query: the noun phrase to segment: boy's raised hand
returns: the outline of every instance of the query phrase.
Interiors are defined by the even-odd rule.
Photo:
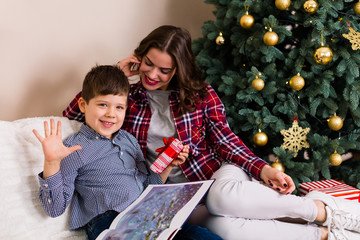
[[[60,170],[60,164],[61,160],[75,151],[80,150],[82,146],[76,145],[71,147],[67,147],[63,145],[62,136],[61,121],[57,121],[57,129],[55,126],[55,120],[50,118],[50,129],[48,122],[44,120],[44,127],[45,137],[42,137],[34,128],[33,132],[36,137],[42,145],[43,150],[45,159],[44,160],[44,168],[43,177],[44,179],[54,174]]]

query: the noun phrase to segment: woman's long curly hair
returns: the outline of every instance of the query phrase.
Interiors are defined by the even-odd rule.
[[[195,103],[199,101],[199,97],[203,97],[206,92],[204,81],[202,78],[201,73],[195,62],[195,57],[192,50],[192,42],[190,34],[187,30],[177,27],[169,25],[163,25],[154,30],[141,41],[138,47],[134,50],[136,57],[143,58],[151,48],[155,48],[170,55],[176,66],[176,71],[172,80],[171,81],[169,86],[174,89],[178,89],[180,93],[180,111],[182,114],[194,110]]]

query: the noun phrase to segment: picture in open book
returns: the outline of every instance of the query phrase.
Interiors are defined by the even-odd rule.
[[[205,194],[213,182],[213,180],[202,181],[176,184],[149,185],[137,200],[115,218],[109,229],[100,234],[97,240],[114,240],[151,239],[171,239],[181,227],[196,206]]]

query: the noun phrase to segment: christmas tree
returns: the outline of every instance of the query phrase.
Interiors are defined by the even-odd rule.
[[[360,31],[359,26],[360,2],[352,0],[235,0],[205,0],[205,4],[214,4],[216,20],[205,22],[202,28],[203,37],[193,40],[193,46],[197,62],[203,73],[206,81],[214,87],[225,106],[230,127],[256,155],[271,163],[276,157],[278,166],[285,168],[285,172],[291,176],[296,184],[303,182],[334,178],[360,188],[360,162],[358,157],[360,148],[360,110],[359,106],[360,88],[359,68],[360,64]],[[350,159],[343,161],[345,154],[350,155]]]

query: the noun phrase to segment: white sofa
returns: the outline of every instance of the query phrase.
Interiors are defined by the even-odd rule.
[[[59,217],[55,218],[48,217],[45,213],[38,198],[38,191],[39,185],[37,177],[38,173],[42,171],[43,165],[43,154],[41,145],[32,132],[32,129],[36,129],[39,133],[43,135],[43,122],[51,117],[41,117],[37,118],[27,118],[14,121],[0,121],[0,158],[1,158],[0,171],[0,239],[8,239],[15,240],[19,239],[53,240],[62,239],[80,240],[87,239],[84,231],[69,231],[69,210]],[[79,129],[81,124],[75,121],[71,121],[66,118],[60,117],[52,117],[57,121],[62,120],[62,128],[63,138],[67,137]]]

